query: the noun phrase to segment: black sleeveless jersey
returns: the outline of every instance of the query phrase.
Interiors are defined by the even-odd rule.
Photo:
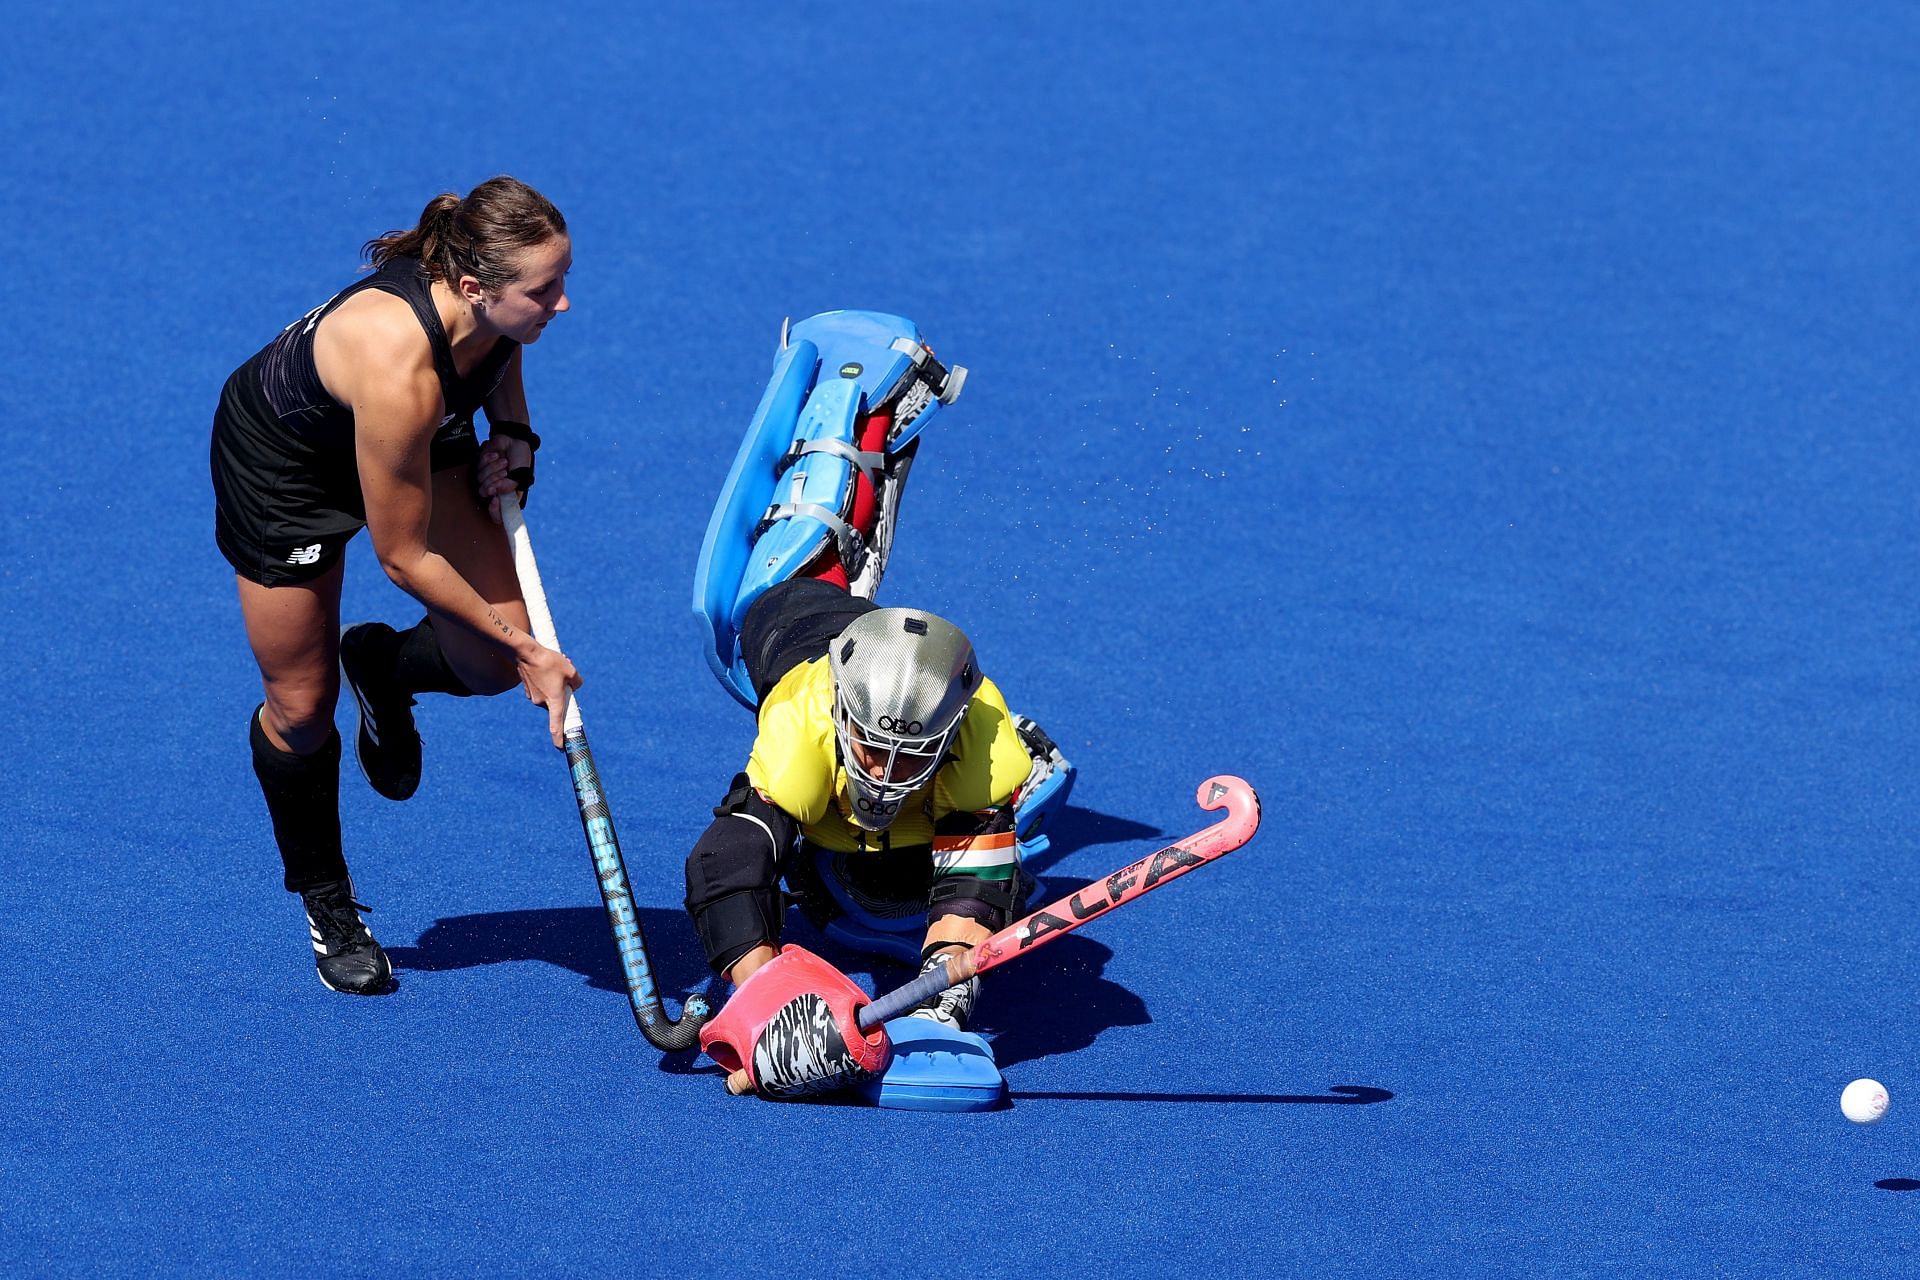
[[[472,417],[499,384],[519,343],[502,337],[466,378],[458,376],[448,340],[432,301],[429,279],[416,258],[394,259],[291,325],[232,374],[223,389],[212,432],[211,461],[216,503],[216,539],[224,554],[241,574],[267,585],[306,580],[326,571],[365,521],[351,409],[336,402],[322,384],[314,361],[313,336],[320,320],[353,295],[373,288],[407,300],[428,338],[446,409],[430,445],[434,472],[471,460],[476,445]]]
[[[375,289],[398,296],[410,305],[428,338],[445,405],[445,415],[436,435],[464,425],[469,431],[472,418],[499,383],[518,343],[502,337],[470,374],[463,378],[456,372],[451,347],[432,300],[429,279],[416,258],[398,258],[351,285],[291,325],[237,371],[228,387],[247,421],[240,426],[265,453],[305,459],[320,472],[353,476],[352,491],[358,493],[352,410],[332,399],[319,377],[314,358],[314,334],[320,321],[353,295]]]

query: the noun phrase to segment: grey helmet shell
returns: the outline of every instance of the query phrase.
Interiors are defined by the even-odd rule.
[[[924,610],[888,608],[871,611],[850,624],[828,646],[835,691],[835,725],[854,803],[854,821],[866,830],[882,831],[897,817],[905,797],[932,779],[981,680],[974,651],[966,636],[954,624]],[[856,740],[870,758],[883,754],[885,778],[877,779],[860,766],[852,750]]]

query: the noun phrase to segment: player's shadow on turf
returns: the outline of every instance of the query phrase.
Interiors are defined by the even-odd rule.
[[[1895,1177],[1879,1180],[1874,1184],[1876,1188],[1890,1191],[1903,1192],[1920,1190],[1920,1180],[1908,1178]]]
[[[442,918],[423,932],[412,947],[390,947],[386,950],[395,968],[436,972],[532,959],[579,973],[593,989],[616,993],[625,1001],[628,992],[603,907],[593,906],[534,909]],[[702,990],[716,1007],[725,1000],[719,985],[712,979],[688,918],[683,911],[667,908],[635,908],[635,913],[646,940],[648,958],[660,989],[670,1002],[677,1002],[690,992]],[[694,1051],[664,1054],[659,1069],[672,1075],[718,1071],[718,1067],[699,1067]]]
[[[1331,1085],[1325,1094],[1243,1094],[1187,1092],[1183,1093],[1014,1091],[1009,1097],[1015,1102],[1040,1099],[1188,1103],[1258,1103],[1292,1105],[1364,1105],[1391,1100],[1395,1095],[1390,1091],[1370,1086],[1348,1085]]]
[[[596,906],[521,910],[442,918],[424,931],[414,945],[385,948],[395,968],[435,972],[530,960],[553,964],[584,976],[592,988],[626,996],[627,989],[604,909]],[[686,914],[674,908],[635,908],[646,941],[648,958],[664,994],[671,1000],[700,987],[710,975]]]
[[[1141,997],[1101,975],[1113,951],[1092,938],[1076,934],[1061,938],[1021,962],[1003,978],[990,977],[974,1028],[990,1038],[1000,1068],[1085,1049],[1109,1028],[1151,1024],[1152,1019]],[[441,918],[423,932],[413,945],[386,948],[396,970],[439,972],[529,960],[552,964],[584,976],[592,988],[626,997],[626,985],[601,906],[532,909]],[[703,953],[684,912],[668,908],[636,908],[657,982],[670,1001],[704,989],[714,1004],[724,1003],[724,984],[710,983]],[[817,934],[796,910],[788,914],[785,939],[813,949],[850,974],[869,976],[873,990],[886,991],[911,979],[913,970],[840,948]],[[1066,853],[1091,831],[1095,841],[1133,839],[1153,829],[1086,810],[1068,810],[1055,842]],[[718,1069],[697,1063],[690,1053],[665,1057],[661,1069],[675,1075]],[[1049,875],[1044,888],[1051,899],[1070,894],[1090,881]]]
[[[1097,845],[1161,838],[1164,834],[1158,828],[1120,817],[1069,804],[1047,818],[1043,831],[1050,839],[1050,847],[1038,856],[1026,861],[1028,872],[1039,875],[1068,854]]]
[[[993,984],[975,1027],[991,1038],[1001,1067],[1086,1048],[1107,1028],[1150,1023],[1144,1002],[1130,991],[1100,976],[1112,950],[1089,938],[1068,935],[1020,963],[1020,972]],[[397,971],[443,972],[508,962],[540,961],[581,974],[592,988],[626,997],[626,985],[601,906],[530,909],[442,918],[422,932],[414,945],[386,948]],[[684,912],[666,908],[638,908],[636,913],[647,940],[649,958],[663,992],[673,1001],[694,990],[707,990],[715,1004],[723,1002],[725,992],[710,985],[704,957]],[[795,911],[788,915],[786,939],[815,950],[850,973],[871,976],[875,990],[887,990],[910,979],[913,971],[836,947],[815,933]],[[677,1075],[716,1070],[685,1053],[665,1057],[661,1070]],[[1080,882],[1049,879],[1048,888],[1064,895],[1081,886]]]
[[[999,1068],[1088,1048],[1108,1028],[1146,1025],[1153,1021],[1141,997],[1101,975],[1113,950],[1086,935],[1074,934],[1062,937],[1001,972],[985,976],[978,1011],[968,1028],[989,1038]],[[785,939],[817,952],[845,972],[870,978],[869,987],[879,993],[911,981],[915,970],[842,947],[815,932],[797,911],[788,915]],[[1048,876],[1045,891],[1054,898],[1070,894],[1089,881]]]

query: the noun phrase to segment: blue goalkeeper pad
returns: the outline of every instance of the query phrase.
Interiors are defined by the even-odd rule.
[[[958,397],[966,371],[942,367],[924,343],[916,324],[902,317],[869,311],[836,311],[819,314],[783,330],[771,378],[740,446],[707,527],[697,566],[692,606],[707,636],[706,657],[717,678],[745,707],[757,705],[738,646],[738,630],[750,605],[770,586],[799,574],[834,538],[850,571],[868,550],[844,520],[856,467],[872,476],[893,467],[942,405]],[[857,425],[865,414],[886,410],[896,415],[883,452],[867,455],[856,449]]]

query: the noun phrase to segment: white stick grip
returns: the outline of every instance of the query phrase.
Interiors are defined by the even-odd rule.
[[[514,567],[534,636],[544,646],[559,652],[560,647],[524,518],[515,494],[504,494],[500,500],[502,524],[509,540]],[[576,697],[568,690],[563,730],[569,734],[580,730],[582,723]]]

